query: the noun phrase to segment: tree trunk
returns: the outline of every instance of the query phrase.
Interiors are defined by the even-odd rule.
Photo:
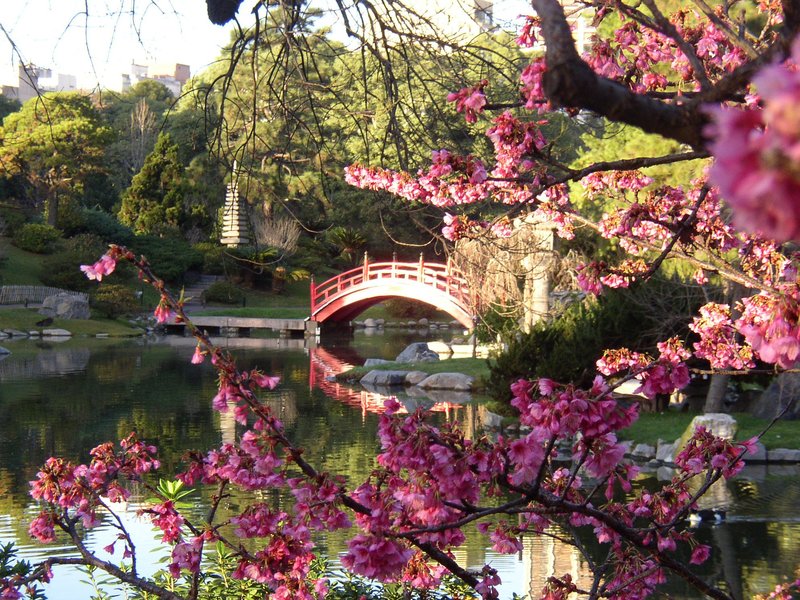
[[[704,413],[713,413],[724,412],[724,400],[728,383],[730,379],[729,375],[715,374],[711,376],[710,384],[703,409]]]

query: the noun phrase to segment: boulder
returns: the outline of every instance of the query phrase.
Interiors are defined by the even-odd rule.
[[[631,454],[634,457],[648,460],[656,457],[656,448],[650,445],[641,443],[635,445]]]
[[[675,450],[676,457],[684,448],[698,426],[703,426],[714,435],[731,441],[735,436],[737,428],[736,420],[731,415],[723,413],[709,413],[696,416],[678,441]]]
[[[1,346],[0,347],[0,355],[7,355],[12,353],[7,349]]]
[[[424,342],[419,342],[417,343],[413,343],[408,346],[399,354],[394,362],[403,363],[430,362],[434,362],[439,360],[439,355],[428,348],[428,344]]]
[[[13,338],[17,337],[22,338],[27,338],[28,334],[25,332],[19,330],[13,329],[5,329],[4,331],[9,337]]]
[[[367,373],[360,381],[362,385],[366,384],[376,386],[400,386],[405,384],[405,379],[408,372],[406,371],[380,370],[374,370]]]
[[[417,321],[417,325],[420,327],[427,327],[429,324],[429,319],[425,318],[421,318]]]
[[[474,377],[458,373],[438,373],[429,376],[417,385],[424,389],[443,389],[461,391],[471,391]]]
[[[51,329],[44,329],[42,332],[42,336],[49,337],[68,337],[72,335],[69,331],[64,329],[58,328]]]
[[[65,319],[90,319],[90,312],[88,300],[80,296],[66,293],[61,293],[45,298],[38,312],[46,317]]]
[[[369,328],[373,328],[378,326],[376,320],[372,318],[366,318],[364,322],[364,327]]]
[[[427,373],[420,371],[411,371],[406,374],[405,381],[407,385],[415,386],[428,377]]]
[[[472,393],[465,391],[455,391],[448,389],[425,389],[424,392],[427,398],[429,398],[433,403],[461,404],[465,404],[472,401]]]
[[[452,354],[452,350],[448,344],[442,341],[432,341],[427,343],[428,345],[428,349],[432,351],[437,353],[440,357],[443,355],[448,355]]]
[[[480,411],[480,416],[483,427],[487,429],[494,429],[496,430],[501,428],[503,423],[503,417],[488,410]]]
[[[664,463],[674,463],[675,452],[677,445],[677,440],[670,443],[658,439],[656,450],[656,459]]]
[[[387,363],[391,361],[389,361],[384,359],[374,358],[367,358],[364,363],[363,366],[368,367]]]

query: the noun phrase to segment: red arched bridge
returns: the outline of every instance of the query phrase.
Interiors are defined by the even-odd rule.
[[[391,298],[401,297],[428,304],[449,314],[466,328],[472,329],[475,299],[465,278],[449,264],[424,262],[422,255],[418,262],[370,262],[366,254],[363,265],[340,274],[318,285],[311,281],[311,320],[318,323],[350,321],[369,307]]]

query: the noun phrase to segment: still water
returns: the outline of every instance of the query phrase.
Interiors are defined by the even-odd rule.
[[[159,447],[165,473],[175,472],[186,449],[207,449],[237,436],[233,421],[210,410],[216,377],[210,365],[190,365],[193,343],[187,338],[169,337],[137,341],[73,340],[51,345],[28,341],[2,342],[13,353],[0,362],[0,543],[15,541],[23,556],[32,561],[54,555],[71,555],[66,545],[37,545],[27,535],[27,523],[37,510],[28,495],[28,483],[47,456],[57,455],[84,462],[88,451],[100,441],[120,439],[132,431]],[[419,332],[397,332],[380,336],[357,335],[353,341],[332,343],[310,350],[293,340],[230,339],[219,342],[234,351],[242,368],[260,367],[267,373],[280,375],[283,383],[267,398],[308,458],[325,470],[346,474],[352,482],[363,480],[372,468],[377,445],[375,432],[382,400],[379,395],[325,381],[326,374],[370,358],[393,358],[408,342],[422,339]],[[767,590],[800,566],[800,474],[796,468],[754,467],[716,494],[715,502],[728,507],[728,520],[721,525],[700,527],[698,537],[715,548],[712,558],[698,573],[712,581],[727,581],[732,591],[744,597]],[[549,575],[568,573],[586,585],[589,569],[573,551],[550,538],[526,538],[521,554],[508,556],[493,554],[482,537],[472,531],[457,557],[462,564],[477,568],[489,561],[503,577],[502,598],[540,591]],[[435,418],[460,420],[471,432],[479,432],[482,408],[467,396],[444,395],[400,398],[409,409],[421,405],[434,411]],[[136,509],[144,497],[135,495],[122,517],[134,534],[144,573],[155,571],[164,553],[149,526],[136,518]],[[53,600],[71,600],[91,597],[85,572],[60,567],[46,593]],[[102,547],[113,541],[115,534],[107,520],[89,533],[89,547],[103,556]],[[318,539],[319,553],[335,560],[344,545],[344,533]],[[699,597],[675,583],[665,591],[672,598]],[[244,498],[232,498],[222,511],[233,513]],[[195,494],[195,510],[202,510],[205,491]],[[655,479],[641,484],[656,485]]]

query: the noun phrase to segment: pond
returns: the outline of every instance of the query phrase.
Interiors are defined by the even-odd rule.
[[[165,474],[175,472],[186,449],[206,449],[235,438],[236,427],[232,420],[211,410],[211,399],[216,391],[212,366],[189,364],[194,347],[192,339],[170,336],[136,341],[72,340],[56,344],[27,341],[2,342],[13,353],[0,362],[0,543],[15,541],[24,557],[33,561],[52,555],[71,555],[71,550],[63,544],[41,546],[29,539],[26,525],[37,510],[28,495],[28,483],[48,456],[56,455],[85,462],[89,450],[103,440],[117,440],[135,430],[143,438],[159,446]],[[408,342],[424,340],[422,332],[406,331],[371,336],[359,331],[352,341],[333,340],[315,349],[304,348],[302,341],[270,339],[229,339],[219,342],[234,351],[242,367],[257,366],[282,378],[281,384],[267,399],[312,462],[329,471],[346,474],[351,481],[363,480],[370,471],[378,444],[375,435],[382,396],[326,381],[325,374],[349,364],[358,364],[368,357],[393,358]],[[740,595],[766,590],[796,569],[800,558],[800,474],[796,468],[753,467],[718,492],[717,502],[728,506],[728,520],[721,525],[700,527],[698,537],[715,548],[712,559],[697,572],[711,581],[728,581]],[[488,561],[502,574],[502,598],[540,591],[549,576],[569,572],[579,580],[588,576],[588,566],[569,548],[551,538],[528,537],[519,555],[504,556],[491,552],[485,539],[473,531],[456,556],[460,563],[477,569]],[[460,420],[473,435],[480,432],[481,404],[463,396],[401,397],[408,409],[421,405],[434,410],[434,418]],[[150,527],[136,518],[136,507],[146,498],[135,493],[123,517],[132,529],[147,573],[157,569],[164,554]],[[87,573],[60,567],[46,593],[53,600],[90,598]],[[89,546],[98,553],[115,538],[107,519],[89,534]],[[341,533],[318,539],[319,552],[335,561],[344,546],[345,534]],[[671,584],[667,591],[675,598],[699,597],[677,584]],[[209,493],[202,490],[194,494],[194,510],[203,508]],[[233,497],[222,510],[231,513],[246,499]],[[654,479],[641,484],[656,485]]]

